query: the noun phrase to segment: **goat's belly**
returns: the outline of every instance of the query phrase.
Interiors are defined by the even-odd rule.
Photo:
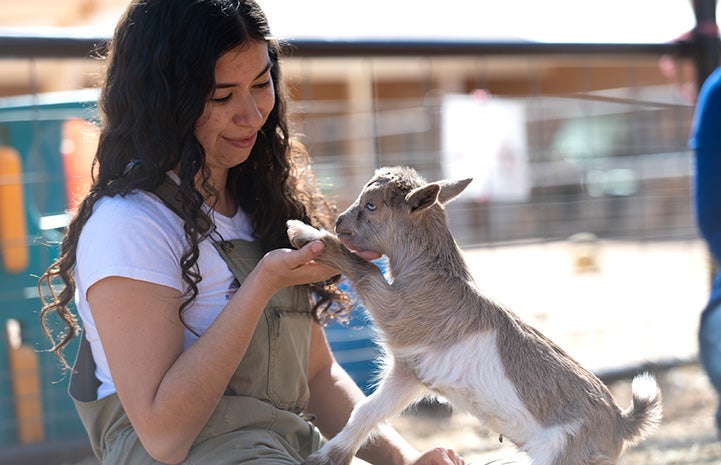
[[[491,429],[506,436],[517,444],[522,444],[538,434],[543,428],[520,399],[513,384],[507,376],[502,362],[497,350],[495,332],[489,331],[475,334],[443,350],[438,350],[421,347],[403,350],[404,354],[395,354],[407,360],[403,355],[411,355],[408,351],[414,352],[412,367],[418,379],[432,391],[448,400],[456,409],[463,410],[475,416]]]

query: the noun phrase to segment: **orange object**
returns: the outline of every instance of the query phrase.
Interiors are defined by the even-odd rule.
[[[22,174],[22,162],[19,154],[13,147],[3,146],[0,149],[0,253],[5,270],[10,273],[19,273],[27,268],[29,260],[29,254],[27,240],[27,224],[23,191]]]
[[[67,206],[68,211],[74,211],[78,204],[89,190],[91,183],[91,172],[92,162],[98,146],[99,132],[98,128],[88,121],[78,118],[71,118],[64,122],[61,149],[65,179]]]
[[[16,320],[10,319],[6,324],[9,358],[9,363],[15,409],[18,440],[21,444],[40,442],[44,441],[44,430],[41,389],[39,375],[39,366],[37,353],[28,345],[22,343],[20,323]]]

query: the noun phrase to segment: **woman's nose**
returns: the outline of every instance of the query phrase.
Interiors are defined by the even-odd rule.
[[[233,122],[238,125],[257,125],[262,119],[262,115],[256,102],[252,94],[247,94],[237,99],[237,105],[233,117]]]

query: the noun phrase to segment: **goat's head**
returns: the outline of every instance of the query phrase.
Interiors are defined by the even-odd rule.
[[[445,224],[444,205],[462,192],[472,180],[471,178],[455,181],[443,180],[429,183],[413,169],[408,167],[384,167],[377,170],[374,176],[365,186],[359,196],[351,206],[339,216],[336,225],[336,233],[346,246],[355,250],[371,250],[383,254],[388,254],[387,248],[408,234],[417,234],[422,227],[430,221],[441,221]]]

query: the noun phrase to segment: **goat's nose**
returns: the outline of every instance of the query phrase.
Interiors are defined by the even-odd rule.
[[[341,215],[337,218],[335,226],[337,229],[341,224],[343,220],[343,215]]]

